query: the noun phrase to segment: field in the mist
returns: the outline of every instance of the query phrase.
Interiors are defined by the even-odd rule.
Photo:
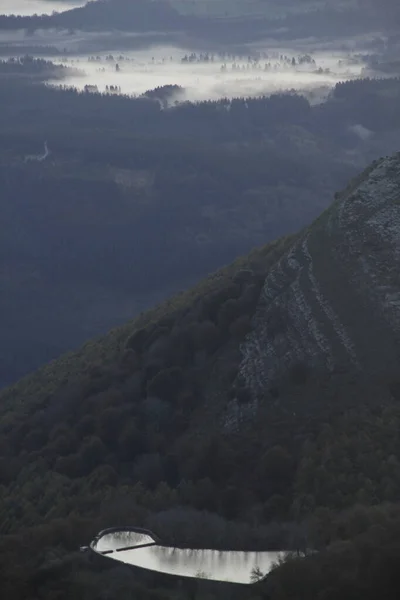
[[[239,97],[252,97],[293,90],[307,95],[311,102],[322,100],[337,82],[356,78],[363,74],[362,43],[342,39],[327,47],[324,38],[283,41],[272,26],[267,38],[260,41],[257,36],[252,40],[238,42],[228,39],[207,41],[196,34],[185,31],[170,31],[122,32],[114,30],[91,31],[43,29],[28,32],[21,30],[0,32],[0,53],[3,58],[22,56],[26,54],[47,58],[58,64],[75,67],[61,84],[83,90],[88,86],[93,91],[118,93],[134,96],[155,88],[170,85],[180,85],[185,91],[179,98],[194,101]],[[294,11],[305,12],[323,4],[330,7],[333,0],[305,0],[299,4],[289,0],[278,3],[266,0],[171,0],[171,5],[182,14],[209,17],[213,20],[231,18],[236,24],[259,15],[271,20]],[[84,0],[1,0],[0,12],[26,14],[63,10],[84,4]],[[311,55],[313,61],[299,63],[299,56]],[[60,79],[49,79],[48,84],[60,85]],[[348,0],[340,0],[339,4],[351,5]],[[192,56],[192,60],[184,61],[185,56]],[[77,75],[76,68],[82,72]]]
[[[125,53],[117,52],[96,54],[91,56],[53,57],[54,62],[78,68],[82,72],[81,76],[75,74],[63,80],[63,85],[75,87],[82,90],[87,86],[95,86],[99,92],[116,91],[123,94],[140,95],[148,90],[167,85],[178,85],[184,88],[184,94],[180,99],[196,101],[212,99],[267,95],[271,93],[292,90],[308,94],[311,99],[323,97],[337,82],[352,79],[361,75],[364,65],[361,57],[355,58],[345,53],[329,51],[316,53],[312,55],[290,48],[261,49],[249,56],[215,52],[193,52],[167,46]],[[59,85],[59,81],[49,81]]]
[[[85,5],[85,0],[68,0],[62,1],[58,0],[1,0],[0,5],[0,14],[11,14],[25,16],[36,14],[49,14],[53,11],[59,11],[59,12],[80,6]]]

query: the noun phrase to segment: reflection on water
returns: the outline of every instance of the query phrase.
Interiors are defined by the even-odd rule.
[[[68,0],[64,2],[47,0],[1,0],[0,5],[0,14],[7,14],[22,15],[26,16],[36,14],[50,14],[54,11],[60,12],[84,5],[87,0]]]
[[[144,544],[155,543],[154,539],[148,535],[132,531],[119,531],[112,533],[107,533],[98,540],[96,544],[96,550],[99,552],[104,552],[117,550],[117,549],[143,545]]]
[[[254,573],[266,575],[280,558],[284,556],[284,552],[252,552],[180,549],[155,545],[107,554],[109,558],[131,565],[158,572],[180,576],[202,578],[230,582],[248,584],[254,582]],[[119,532],[106,535],[98,540],[93,547],[95,551],[100,552],[120,548],[125,544],[127,547],[142,543],[146,543],[146,539],[151,540],[149,536],[127,532]]]

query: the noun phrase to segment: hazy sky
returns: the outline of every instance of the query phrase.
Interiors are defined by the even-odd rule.
[[[44,0],[0,0],[0,14],[7,14],[26,15],[51,13],[54,10],[60,12],[86,3],[86,0],[69,0],[65,2],[50,1]]]

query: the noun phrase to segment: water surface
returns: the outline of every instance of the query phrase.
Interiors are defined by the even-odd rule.
[[[110,533],[106,533],[99,538],[95,546],[97,552],[104,552],[115,551],[119,549],[148,544],[154,544],[155,540],[151,537],[149,535],[133,531],[118,531]]]
[[[151,546],[131,548],[140,544],[152,543],[152,537],[127,531],[122,531],[105,535],[97,540],[92,546],[93,550],[100,553],[107,552],[107,557],[126,564],[162,573],[185,577],[200,578],[234,583],[249,584],[268,573],[284,554],[283,552],[255,552],[233,551],[221,551],[205,549],[181,549],[158,545],[154,542]]]

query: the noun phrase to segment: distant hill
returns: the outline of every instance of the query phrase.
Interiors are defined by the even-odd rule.
[[[27,28],[32,31],[37,28],[74,28],[87,30],[94,29],[126,29],[134,31],[169,30],[175,27],[182,27],[185,19],[181,17],[169,3],[162,0],[98,0],[69,10],[46,15],[0,17],[0,28],[12,29],[19,28]]]
[[[120,577],[119,572],[81,562],[68,552],[105,526],[132,523],[150,527],[172,543],[210,547],[292,547],[321,550],[315,558],[291,560],[268,579],[259,590],[273,599],[337,597],[338,590],[373,599],[371,591],[381,584],[384,573],[390,574],[390,600],[398,593],[393,562],[398,553],[394,535],[399,528],[398,490],[400,485],[398,430],[400,425],[398,359],[400,332],[400,281],[397,267],[400,235],[400,154],[376,161],[338,195],[328,211],[300,233],[265,246],[126,325],[47,366],[0,395],[0,445],[3,457],[0,463],[2,580],[15,599],[23,597],[24,590],[48,599],[57,590],[74,590],[92,599],[104,585],[143,597],[164,597],[150,576],[144,581]],[[378,569],[380,552],[387,556],[386,570]],[[172,599],[177,592],[172,582],[166,593]],[[377,566],[371,572],[367,561]]]
[[[289,36],[293,39],[304,36],[317,37],[331,36],[337,38],[373,30],[377,23],[381,27],[392,28],[393,24],[377,6],[368,3],[346,2],[328,2],[324,0],[317,2],[290,2],[283,5],[279,2],[222,2],[214,3],[206,2],[189,3],[180,1],[156,0],[98,0],[79,7],[51,15],[17,16],[0,16],[0,29],[10,30],[25,29],[30,32],[40,29],[56,28],[66,30],[100,31],[165,32],[176,32],[178,42],[182,34],[191,41],[206,39],[227,47],[240,43],[253,42],[271,35],[275,38]],[[385,12],[395,18],[397,14],[393,0],[385,0],[386,4]]]

